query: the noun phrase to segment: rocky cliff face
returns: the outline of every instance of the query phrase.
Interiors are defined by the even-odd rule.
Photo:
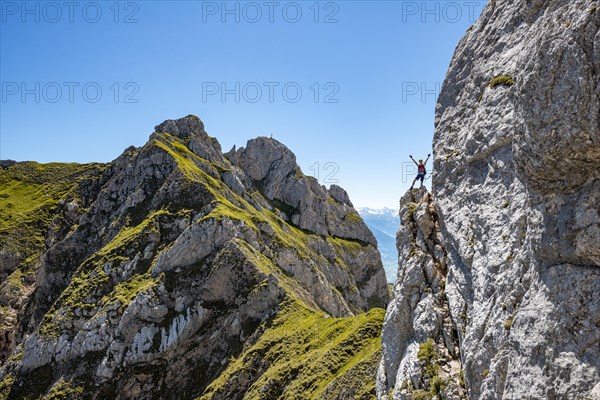
[[[415,345],[429,336],[440,358],[446,351],[455,358],[459,353],[466,392],[470,399],[535,399],[600,398],[600,291],[600,71],[600,14],[597,1],[489,1],[478,21],[465,35],[454,54],[437,106],[434,145],[435,156],[433,190],[441,244],[448,261],[444,292],[447,308],[422,307],[429,297],[415,288],[428,281],[423,276],[412,289],[404,274],[420,268],[407,256],[405,239],[399,239],[403,253],[400,257],[401,268],[384,327],[384,355],[378,377],[378,397],[409,398],[402,386],[407,377],[430,397],[434,394],[423,373],[415,379]],[[459,352],[451,353],[448,323],[423,332],[421,321],[442,321],[447,309],[458,339]],[[441,391],[437,398],[460,398],[455,392]],[[399,235],[411,235],[422,231],[403,227]]]
[[[424,189],[408,192],[400,201],[401,226],[397,234],[397,245],[401,262],[393,292],[393,297],[388,307],[382,333],[383,357],[378,376],[379,398],[385,398],[392,394],[398,398],[426,396],[426,398],[442,395],[451,398],[464,398],[465,392],[461,368],[457,328],[452,318],[445,290],[448,271],[448,260],[440,229],[440,223],[435,204],[430,194]]]
[[[310,397],[343,398],[345,392],[366,400],[374,391],[374,367],[379,357],[378,337],[383,315],[381,311],[362,312],[387,305],[386,281],[373,236],[356,213],[345,191],[334,185],[329,190],[302,174],[291,151],[273,139],[260,138],[249,141],[246,147],[223,154],[218,141],[207,134],[202,123],[195,115],[158,124],[145,147],[128,149],[110,165],[78,165],[21,163],[2,166],[0,201],[13,204],[11,213],[2,211],[1,293],[2,319],[0,394],[14,399],[60,396],[91,398],[187,398],[220,399],[257,398],[286,391]]]

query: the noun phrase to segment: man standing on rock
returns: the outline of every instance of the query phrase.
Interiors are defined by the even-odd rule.
[[[421,183],[421,189],[423,186],[423,184],[426,173],[426,164],[430,157],[429,153],[428,156],[424,163],[422,159],[420,159],[418,163],[414,160],[414,159],[411,154],[410,156],[411,160],[417,165],[418,169],[418,173],[415,179],[414,179],[410,189],[412,190],[416,181],[420,179]]]

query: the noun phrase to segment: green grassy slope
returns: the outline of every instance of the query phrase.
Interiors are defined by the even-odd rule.
[[[300,400],[315,399],[375,399],[375,371],[381,355],[380,333],[385,312],[381,309],[373,309],[366,313],[347,318],[330,318],[307,307],[299,301],[292,299],[284,303],[276,317],[262,326],[262,334],[246,347],[240,356],[231,362],[226,370],[212,383],[198,400],[210,400],[234,398],[255,399],[296,399]],[[251,382],[247,371],[255,371],[258,379]]]
[[[74,190],[80,180],[88,178],[100,172],[104,166],[100,164],[91,164],[57,163],[41,164],[34,162],[25,162],[16,164],[6,169],[0,169],[0,240],[4,254],[9,253],[19,261],[38,255],[44,248],[44,242],[48,232],[48,227],[55,215],[60,200],[64,198],[75,198]]]

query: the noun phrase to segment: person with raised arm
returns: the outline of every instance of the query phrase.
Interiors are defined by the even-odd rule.
[[[417,180],[421,180],[421,185],[420,187],[422,188],[426,173],[426,165],[430,157],[429,153],[428,156],[424,163],[422,159],[419,159],[419,162],[417,163],[414,158],[410,155],[411,160],[417,165],[418,171],[418,173],[413,182],[410,189],[412,190]]]

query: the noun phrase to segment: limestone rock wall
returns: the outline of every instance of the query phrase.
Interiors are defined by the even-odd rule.
[[[489,0],[479,20],[464,36],[454,54],[437,104],[434,143],[433,195],[439,220],[441,238],[448,260],[445,294],[458,337],[465,387],[469,399],[542,399],[597,398],[600,391],[600,267],[600,14],[598,2],[586,0],[526,1]],[[380,383],[380,399],[391,387],[393,371],[385,371],[386,385]],[[400,256],[401,271],[408,261]],[[408,337],[398,329],[395,337]],[[423,319],[433,318],[433,313],[425,313]]]

